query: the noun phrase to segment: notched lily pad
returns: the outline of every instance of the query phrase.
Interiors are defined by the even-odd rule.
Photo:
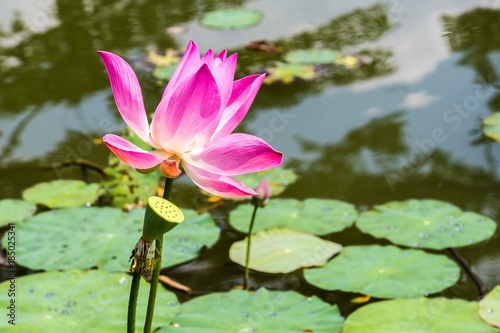
[[[500,142],[500,112],[495,112],[488,116],[487,118],[483,119],[483,133],[488,137],[498,142]]]
[[[342,328],[343,320],[336,306],[327,304],[315,297],[306,297],[294,292],[273,292],[262,288],[254,292],[250,292],[242,290],[233,290],[227,293],[215,293],[197,298],[182,304],[181,311],[173,320],[171,325],[163,327],[159,332],[220,333],[249,332],[270,333],[292,333],[303,332],[326,333],[339,333]]]
[[[0,227],[6,226],[10,223],[16,223],[21,222],[35,213],[36,209],[36,205],[23,200],[15,199],[5,199],[0,201]]]
[[[494,289],[483,298],[479,303],[479,316],[486,322],[491,325],[495,327],[500,328],[500,286],[497,285]]]
[[[24,191],[22,195],[24,200],[36,204],[42,204],[50,208],[63,208],[83,206],[89,203],[95,202],[101,193],[101,186],[95,183],[87,184],[85,182],[77,180],[55,180],[55,181],[40,183]]]
[[[258,172],[241,175],[235,177],[235,178],[251,188],[255,188],[259,184],[261,183],[263,179],[268,179],[271,191],[271,197],[277,196],[283,192],[287,186],[295,182],[297,178],[297,174],[292,170],[281,167],[277,167],[266,170]]]
[[[383,205],[375,206],[373,210],[361,214],[356,224],[360,230],[375,237],[387,239],[396,244],[405,246],[426,248],[439,250],[451,247],[459,247],[474,244],[488,239],[495,233],[496,223],[488,217],[472,212],[464,212],[457,207],[445,202],[434,200],[413,200],[389,202]]]
[[[200,22],[203,26],[214,29],[225,30],[241,29],[253,26],[259,23],[262,18],[262,13],[258,11],[254,10],[245,9],[239,8],[234,9],[225,9],[206,12],[201,19]]]
[[[261,231],[255,234],[252,238],[249,267],[254,270],[269,273],[288,273],[293,271],[302,267],[311,267],[324,265],[328,259],[342,250],[342,246],[333,242],[327,241],[305,232],[282,228],[277,228]],[[230,249],[229,254],[231,260],[243,266],[245,265],[246,252],[247,246],[247,239],[233,243]]]
[[[297,80],[297,79],[306,81],[314,79],[320,76],[313,65],[296,64],[292,64],[277,62],[274,66],[265,68],[268,74],[264,80],[264,83],[269,84],[279,83],[288,84],[293,82]]]
[[[301,50],[295,50],[290,52],[285,55],[285,60],[290,63],[313,64],[331,64],[336,62],[342,55],[339,51],[328,49],[305,49]]]
[[[16,315],[15,326],[8,323],[6,317],[0,323],[0,331],[14,333],[38,332],[43,333],[66,332],[113,333],[126,331],[128,297],[130,288],[131,276],[124,274],[116,274],[95,270],[84,272],[76,271],[41,273],[26,276],[16,279],[16,287],[19,291],[16,295]],[[163,326],[167,326],[179,311],[180,306],[175,295],[161,287],[157,295],[157,299],[153,330]],[[0,304],[9,304],[8,291],[11,284],[7,281],[0,285]],[[145,318],[145,311],[137,311],[136,332],[142,332]],[[138,309],[147,309],[148,292],[140,292],[138,299]],[[141,281],[141,291],[149,290],[149,283]]]
[[[278,227],[285,227],[300,230],[318,235],[325,235],[331,233],[340,231],[347,227],[351,226],[358,215],[357,211],[353,205],[345,202],[331,199],[307,199],[303,201],[299,201],[294,199],[273,199],[262,209],[258,210],[253,231],[257,232],[264,229]],[[241,205],[230,213],[230,224],[238,230],[242,232],[247,232],[250,220],[252,214],[253,206],[249,204],[247,205]]]
[[[16,262],[31,269],[56,270],[85,269],[96,267],[109,271],[128,271],[130,266],[128,261],[134,246],[141,235],[145,211],[144,209],[134,209],[125,215],[120,209],[108,207],[100,208],[93,207],[89,208],[75,208],[45,212],[32,217],[17,226],[16,231],[22,235],[23,241],[17,244]],[[211,245],[218,239],[219,231],[208,214],[197,215],[194,211],[183,210],[186,220],[165,236],[163,266],[172,265],[195,258],[202,245]]]
[[[489,333],[500,332],[481,321],[477,314],[477,303],[456,299],[434,298],[430,299],[421,297],[422,298],[392,300],[373,303],[362,307],[350,315],[345,322],[343,333],[400,333],[404,332],[433,333]]]
[[[453,285],[458,279],[460,275],[460,269],[455,262],[442,255],[429,254],[420,250],[403,250],[393,246],[376,246],[355,246],[347,247],[336,257],[323,267],[315,269],[305,269],[304,274],[307,281],[323,289],[332,290],[340,290],[348,292],[355,292],[380,298],[395,298],[416,297],[439,292]]]

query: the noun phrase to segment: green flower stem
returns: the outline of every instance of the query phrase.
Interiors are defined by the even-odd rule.
[[[248,282],[249,278],[249,264],[250,256],[251,242],[252,230],[254,225],[256,214],[258,207],[259,207],[257,203],[253,203],[254,205],[254,209],[252,215],[250,224],[247,237],[246,259],[245,260],[245,269],[244,278],[243,289],[248,290],[249,288]]]
[[[162,264],[163,235],[155,239],[155,244],[156,248],[155,255],[156,264],[154,269],[150,283],[150,290],[148,302],[147,311],[144,329],[143,333],[150,333],[152,325],[154,312],[155,303],[158,286],[160,272]],[[169,200],[170,198],[173,180],[172,178],[166,178],[165,183],[163,198]]]
[[[140,283],[141,274],[137,272],[133,272],[131,288],[130,293],[128,306],[127,325],[127,333],[135,333],[136,310],[137,304],[138,294]]]
[[[472,271],[466,260],[456,251],[456,249],[450,247],[448,250],[453,257],[460,265],[467,275],[474,283],[477,289],[479,296],[480,300],[481,299],[485,296],[485,291],[486,289],[479,279]]]

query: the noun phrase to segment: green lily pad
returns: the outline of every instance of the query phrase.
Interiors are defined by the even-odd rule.
[[[453,285],[458,279],[460,275],[460,269],[455,262],[442,255],[429,254],[420,250],[403,250],[393,246],[355,246],[347,247],[324,267],[315,269],[306,269],[304,273],[305,279],[312,284],[326,290],[340,290],[348,292],[354,292],[379,298],[396,298],[415,297],[439,292]]]
[[[324,235],[340,231],[352,225],[358,214],[354,206],[348,203],[331,199],[307,199],[303,201],[299,201],[294,199],[272,199],[263,209],[259,209],[257,213],[254,227],[254,231],[257,232],[264,229],[276,227],[286,227],[304,231],[318,235]],[[230,222],[233,227],[242,232],[247,232],[253,209],[252,205],[248,204],[246,205],[241,205],[230,213]]]
[[[174,72],[177,67],[177,64],[173,65],[160,67],[155,68],[152,73],[152,75],[156,78],[160,80],[167,81],[171,78]]]
[[[343,55],[338,51],[327,49],[305,49],[303,50],[296,50],[292,51],[285,55],[285,60],[290,63],[315,64],[329,64],[333,63]]]
[[[337,307],[328,304],[314,297],[305,297],[294,292],[273,292],[262,288],[254,292],[250,292],[242,290],[233,290],[227,293],[215,293],[197,298],[182,304],[181,311],[174,319],[171,325],[163,327],[159,332],[219,333],[249,332],[270,333],[294,333],[299,332],[332,333],[341,332],[343,320]]]
[[[130,266],[129,259],[131,252],[142,233],[145,209],[134,209],[126,215],[119,209],[108,207],[101,208],[95,207],[88,208],[75,208],[45,212],[32,217],[16,226],[16,230],[22,237],[23,241],[17,244],[16,262],[31,269],[56,270],[83,269],[95,267],[109,271],[128,271]],[[194,258],[203,245],[211,245],[218,239],[219,231],[208,214],[197,215],[194,211],[184,210],[185,221],[165,236],[163,266],[173,265]]]
[[[246,9],[239,8],[237,9],[225,9],[206,12],[201,19],[200,22],[203,26],[214,29],[227,30],[239,29],[244,28],[250,27],[256,25],[262,18],[262,13],[258,11]]]
[[[356,223],[357,227],[362,231],[378,238],[385,238],[396,244],[412,247],[418,247],[438,250],[450,247],[459,247],[474,244],[488,239],[495,233],[496,223],[492,220],[482,215],[472,212],[464,212],[457,207],[445,202],[434,200],[413,200],[389,202],[383,205],[375,206],[373,210],[362,213]]]
[[[435,298],[431,299],[420,297],[422,298],[390,300],[374,303],[364,306],[352,313],[346,320],[343,333],[421,333],[493,333],[499,331],[482,322],[477,314],[477,303],[456,299]]]
[[[37,332],[41,333],[68,332],[87,332],[91,333],[120,332],[126,332],[127,312],[127,307],[131,280],[131,276],[124,274],[116,274],[95,270],[84,272],[75,270],[68,272],[58,272],[40,273],[21,277],[16,279],[16,294],[15,301],[16,313],[15,326],[8,323],[6,318],[0,321],[0,331],[7,333],[16,333]],[[163,326],[167,326],[179,311],[180,306],[174,294],[160,287],[157,296],[153,330]],[[138,307],[136,323],[136,332],[142,332],[144,323],[148,297],[149,284],[141,280],[141,287],[138,299]],[[0,285],[0,304],[10,304],[8,293],[11,284],[7,281]]]
[[[484,321],[493,326],[500,328],[500,286],[497,285],[494,289],[483,298],[479,303],[479,315]]]
[[[269,182],[271,193],[271,197],[277,196],[283,192],[287,186],[295,182],[297,178],[297,174],[292,170],[281,167],[277,167],[266,170],[258,172],[241,175],[234,177],[245,184],[251,188],[255,188],[266,178]]]
[[[83,206],[84,205],[95,202],[100,194],[100,185],[95,183],[87,184],[85,182],[77,180],[57,180],[49,182],[40,183],[24,191],[22,195],[24,200],[36,204],[42,204],[50,208],[63,208]]]
[[[495,112],[488,116],[487,118],[483,119],[483,133],[488,137],[498,142],[500,142],[500,112]]]
[[[0,201],[0,227],[6,226],[10,223],[15,223],[20,222],[24,220],[34,214],[36,210],[36,205],[30,203],[23,200],[15,199],[5,199]]]
[[[322,266],[334,255],[342,250],[342,246],[336,243],[324,240],[308,233],[291,229],[279,228],[260,231],[252,237],[249,267],[254,270],[269,273],[288,273],[300,268],[305,267]],[[246,252],[247,246],[247,239],[233,243],[230,249],[229,254],[231,260],[243,266],[245,265]]]
[[[299,79],[307,81],[319,77],[319,73],[316,72],[313,65],[295,64],[289,64],[280,62],[276,62],[275,66],[266,68],[266,71],[268,74],[264,80],[264,83],[268,84],[272,84],[278,82],[285,84],[293,83],[296,79]]]

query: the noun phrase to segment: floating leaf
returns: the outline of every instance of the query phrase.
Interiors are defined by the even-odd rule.
[[[285,55],[285,60],[291,63],[314,64],[328,64],[333,63],[343,55],[340,52],[328,49],[306,49],[302,50],[296,50],[292,51]]]
[[[464,246],[480,242],[488,239],[495,233],[496,223],[492,220],[479,214],[471,212],[463,212],[457,207],[445,202],[434,200],[414,200],[389,202],[383,205],[375,206],[373,210],[361,214],[356,224],[360,230],[375,237],[387,239],[396,244],[405,246],[426,248],[439,250],[447,248]]]
[[[94,332],[105,333],[126,332],[127,308],[131,279],[128,274],[116,274],[95,270],[85,272],[79,271],[40,273],[17,278],[16,283],[16,313],[15,326],[8,323],[5,317],[0,322],[0,331],[7,333],[18,333],[35,332],[43,333],[66,332]],[[178,312],[180,307],[175,294],[161,288],[157,295],[157,299],[153,330],[163,326],[167,326]],[[0,285],[0,304],[9,304],[8,291],[11,284],[7,281]],[[145,311],[137,311],[136,332],[142,332],[145,318]],[[140,292],[138,300],[138,309],[146,309],[148,298],[147,292]],[[149,283],[141,281],[142,291],[148,290]]]
[[[242,290],[233,290],[227,293],[215,293],[197,298],[182,304],[180,313],[174,318],[172,325],[163,327],[159,332],[219,333],[248,332],[271,333],[295,333],[299,332],[332,333],[341,332],[343,320],[337,307],[323,302],[315,297],[305,297],[294,292],[273,292],[262,288],[254,292],[250,292]]]
[[[34,269],[55,270],[86,269],[96,266],[107,271],[128,271],[130,266],[129,259],[132,249],[141,235],[145,209],[135,209],[126,215],[119,209],[107,207],[102,208],[92,207],[90,208],[76,208],[45,212],[32,217],[16,226],[16,231],[22,235],[23,241],[17,244],[17,251],[16,260],[19,264]],[[168,266],[192,259],[203,245],[211,245],[218,239],[219,231],[208,214],[198,216],[194,211],[184,210],[186,220],[180,225],[165,236],[163,265]]]
[[[347,227],[352,225],[358,214],[354,206],[348,203],[331,199],[307,199],[303,201],[299,201],[294,199],[273,199],[262,209],[258,209],[254,227],[255,232],[268,228],[279,227],[286,227],[300,230],[319,235],[325,235],[331,233],[340,231]],[[233,227],[242,232],[247,232],[253,208],[251,204],[241,205],[230,213],[230,222]]]
[[[277,62],[275,66],[266,68],[266,72],[268,72],[268,74],[264,80],[264,83],[268,84],[272,84],[278,82],[286,84],[290,83],[298,79],[307,80],[311,80],[318,77],[320,75],[315,70],[313,65],[294,64],[290,64],[279,62]]]
[[[176,66],[179,62],[181,58],[178,51],[177,50],[167,49],[165,55],[159,54],[151,50],[148,54],[148,60],[156,66],[159,67],[168,67],[172,65]]]
[[[164,67],[159,67],[154,69],[152,73],[152,75],[156,78],[160,80],[166,81],[170,80],[174,72],[177,67],[177,64],[173,65],[172,65]]]
[[[282,228],[276,228],[262,231],[255,234],[252,238],[249,267],[254,270],[269,273],[287,273],[303,267],[323,266],[329,258],[341,251],[342,246],[332,242],[324,240],[305,232]],[[233,243],[230,249],[229,255],[232,261],[244,266],[247,246],[247,239]]]
[[[81,206],[95,202],[100,194],[100,185],[95,183],[87,184],[85,182],[77,180],[56,180],[50,182],[40,183],[24,191],[22,196],[24,200],[36,204],[42,204],[50,208],[64,208]]]
[[[244,9],[241,8],[237,9],[225,9],[206,12],[201,19],[200,23],[206,27],[214,29],[227,30],[239,29],[244,28],[250,27],[256,25],[260,21],[262,17],[262,13],[258,11],[254,10]]]
[[[36,205],[30,203],[23,200],[15,199],[5,199],[0,201],[0,227],[6,226],[10,223],[15,223],[20,222],[33,215],[36,210]]]
[[[346,67],[348,68],[352,68],[356,67],[359,63],[359,60],[355,57],[350,55],[347,55],[340,58],[334,62],[338,65],[341,65]]]
[[[483,119],[483,131],[486,136],[496,141],[500,142],[500,112],[495,112],[488,116],[487,118]]]
[[[269,182],[271,190],[271,196],[276,196],[280,194],[284,191],[287,186],[295,182],[297,178],[296,173],[292,170],[281,167],[277,167],[266,170],[258,172],[241,175],[234,177],[238,180],[242,182],[251,188],[254,188],[261,183],[265,177]]]
[[[393,246],[355,246],[347,247],[324,267],[315,269],[308,269],[303,272],[307,281],[321,288],[329,290],[340,290],[348,292],[354,292],[381,298],[394,298],[415,297],[439,292],[455,283],[460,275],[460,269],[453,261],[442,255],[429,254],[420,250],[403,250]]]
[[[497,285],[494,289],[483,298],[479,303],[479,316],[485,321],[489,324],[498,328],[500,328],[500,286]]]
[[[481,321],[477,313],[477,303],[456,299],[435,298],[431,299],[421,297],[414,299],[402,299],[385,301],[369,304],[358,309],[347,318],[344,326],[343,333],[417,333],[490,333],[499,332]]]

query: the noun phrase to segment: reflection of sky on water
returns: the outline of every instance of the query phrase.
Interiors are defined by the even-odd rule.
[[[424,140],[430,137],[433,129],[439,127],[445,131],[446,140],[439,144],[439,148],[452,153],[453,157],[474,165],[486,166],[483,147],[469,145],[478,135],[469,133],[479,128],[478,121],[490,112],[484,100],[458,128],[452,129],[443,119],[443,114],[456,103],[461,103],[466,96],[473,95],[478,86],[474,84],[474,71],[469,67],[460,67],[456,65],[460,55],[450,55],[440,20],[442,14],[456,15],[477,5],[468,1],[446,1],[425,3],[413,2],[390,5],[390,17],[398,26],[376,41],[357,46],[350,51],[358,50],[365,46],[380,47],[393,51],[397,70],[391,74],[346,86],[326,88],[321,94],[306,97],[298,104],[288,109],[278,109],[261,112],[246,124],[248,129],[266,139],[270,139],[275,147],[283,151],[287,157],[299,157],[303,154],[295,138],[304,138],[320,143],[332,143],[341,140],[350,130],[364,125],[372,118],[404,109],[408,126],[404,129],[409,149],[416,149],[415,140]],[[325,2],[321,0],[310,0],[306,5],[301,1],[288,1],[286,7],[279,1],[257,1],[248,3],[245,7],[263,10],[266,14],[262,23],[256,27],[238,31],[223,32],[204,29],[196,22],[188,23],[188,33],[179,37],[181,46],[192,38],[199,42],[201,49],[212,47],[216,49],[238,47],[247,42],[264,36],[270,40],[289,36],[303,30],[312,30],[315,26],[326,23],[332,18],[349,12],[356,8],[366,7],[376,2],[357,1],[347,2]],[[22,132],[20,145],[2,161],[4,165],[10,161],[19,160],[41,159],[64,139],[69,130],[78,130],[84,133],[92,132],[100,135],[106,132],[101,123],[103,118],[114,121],[116,126],[122,125],[113,114],[117,112],[114,106],[110,106],[109,90],[88,96],[79,106],[58,105],[44,105]],[[0,24],[4,25],[14,16],[7,14],[14,8],[21,10],[21,17],[33,20],[37,10],[50,13],[51,1],[39,1],[30,6],[20,8],[16,1],[10,0],[3,5],[6,10],[0,15]],[[12,130],[31,110],[25,110],[21,115],[1,115],[0,130],[0,151],[5,149]],[[290,114],[290,118],[279,116],[275,113]],[[284,128],[278,123],[286,119]]]

